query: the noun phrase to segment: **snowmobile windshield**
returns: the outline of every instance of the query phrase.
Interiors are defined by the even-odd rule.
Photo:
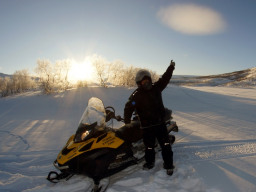
[[[106,120],[106,115],[105,108],[102,101],[100,99],[93,97],[88,101],[88,105],[85,110],[79,122],[78,128],[75,135],[75,142],[80,142],[88,139],[92,137],[97,133],[104,130],[106,125],[105,118]]]

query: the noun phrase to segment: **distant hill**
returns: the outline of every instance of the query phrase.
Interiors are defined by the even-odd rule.
[[[12,77],[12,75],[4,74],[5,73],[0,73],[0,77],[4,78],[5,77]]]
[[[227,73],[217,75],[201,76],[178,76],[174,78],[171,80],[172,84],[180,85],[197,86],[226,86],[247,87],[255,87],[256,85],[256,67],[244,70]]]

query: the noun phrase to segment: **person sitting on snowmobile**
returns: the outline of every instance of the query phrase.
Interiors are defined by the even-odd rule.
[[[173,153],[164,119],[165,114],[165,110],[162,99],[162,92],[167,86],[172,76],[173,72],[175,68],[175,63],[172,59],[170,65],[166,71],[158,81],[153,84],[152,81],[150,72],[142,69],[137,72],[135,80],[138,86],[138,87],[131,95],[125,105],[124,112],[124,121],[128,128],[131,121],[132,114],[135,110],[138,115],[143,131],[143,140],[145,147],[145,160],[146,162],[143,166],[144,169],[151,169],[154,167],[155,159],[155,139],[157,138],[158,142],[162,149],[162,156],[164,163],[164,167],[167,171],[167,175],[172,175],[174,167],[173,162]]]

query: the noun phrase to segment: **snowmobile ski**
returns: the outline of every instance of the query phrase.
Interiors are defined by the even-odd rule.
[[[70,173],[66,173],[62,172],[60,174],[54,171],[53,171],[49,172],[49,173],[47,177],[47,180],[53,183],[57,183],[61,180],[65,179],[66,181],[70,179],[74,174]]]

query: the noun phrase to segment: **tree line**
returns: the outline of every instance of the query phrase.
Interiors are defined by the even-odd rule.
[[[30,90],[41,90],[45,94],[49,94],[67,90],[68,89],[76,87],[85,87],[89,85],[89,82],[80,80],[75,83],[71,82],[68,76],[71,68],[71,60],[59,60],[53,63],[46,59],[38,59],[37,64],[34,70],[36,74],[35,76],[32,76],[27,69],[17,71],[9,77],[0,77],[0,96],[5,97],[12,94],[15,94]],[[127,66],[121,61],[108,62],[103,57],[98,56],[93,58],[92,64],[95,70],[95,74],[97,78],[96,82],[98,85],[103,87],[114,86],[132,87],[136,86],[135,80],[135,76],[137,72],[141,68],[136,68],[132,66]],[[156,81],[159,77],[156,72],[148,70],[151,72],[153,82]]]
[[[19,70],[21,71],[17,71],[10,77],[0,77],[0,95],[1,97],[5,97],[9,95],[19,93],[36,88],[36,84],[34,78],[30,76],[28,70]]]

